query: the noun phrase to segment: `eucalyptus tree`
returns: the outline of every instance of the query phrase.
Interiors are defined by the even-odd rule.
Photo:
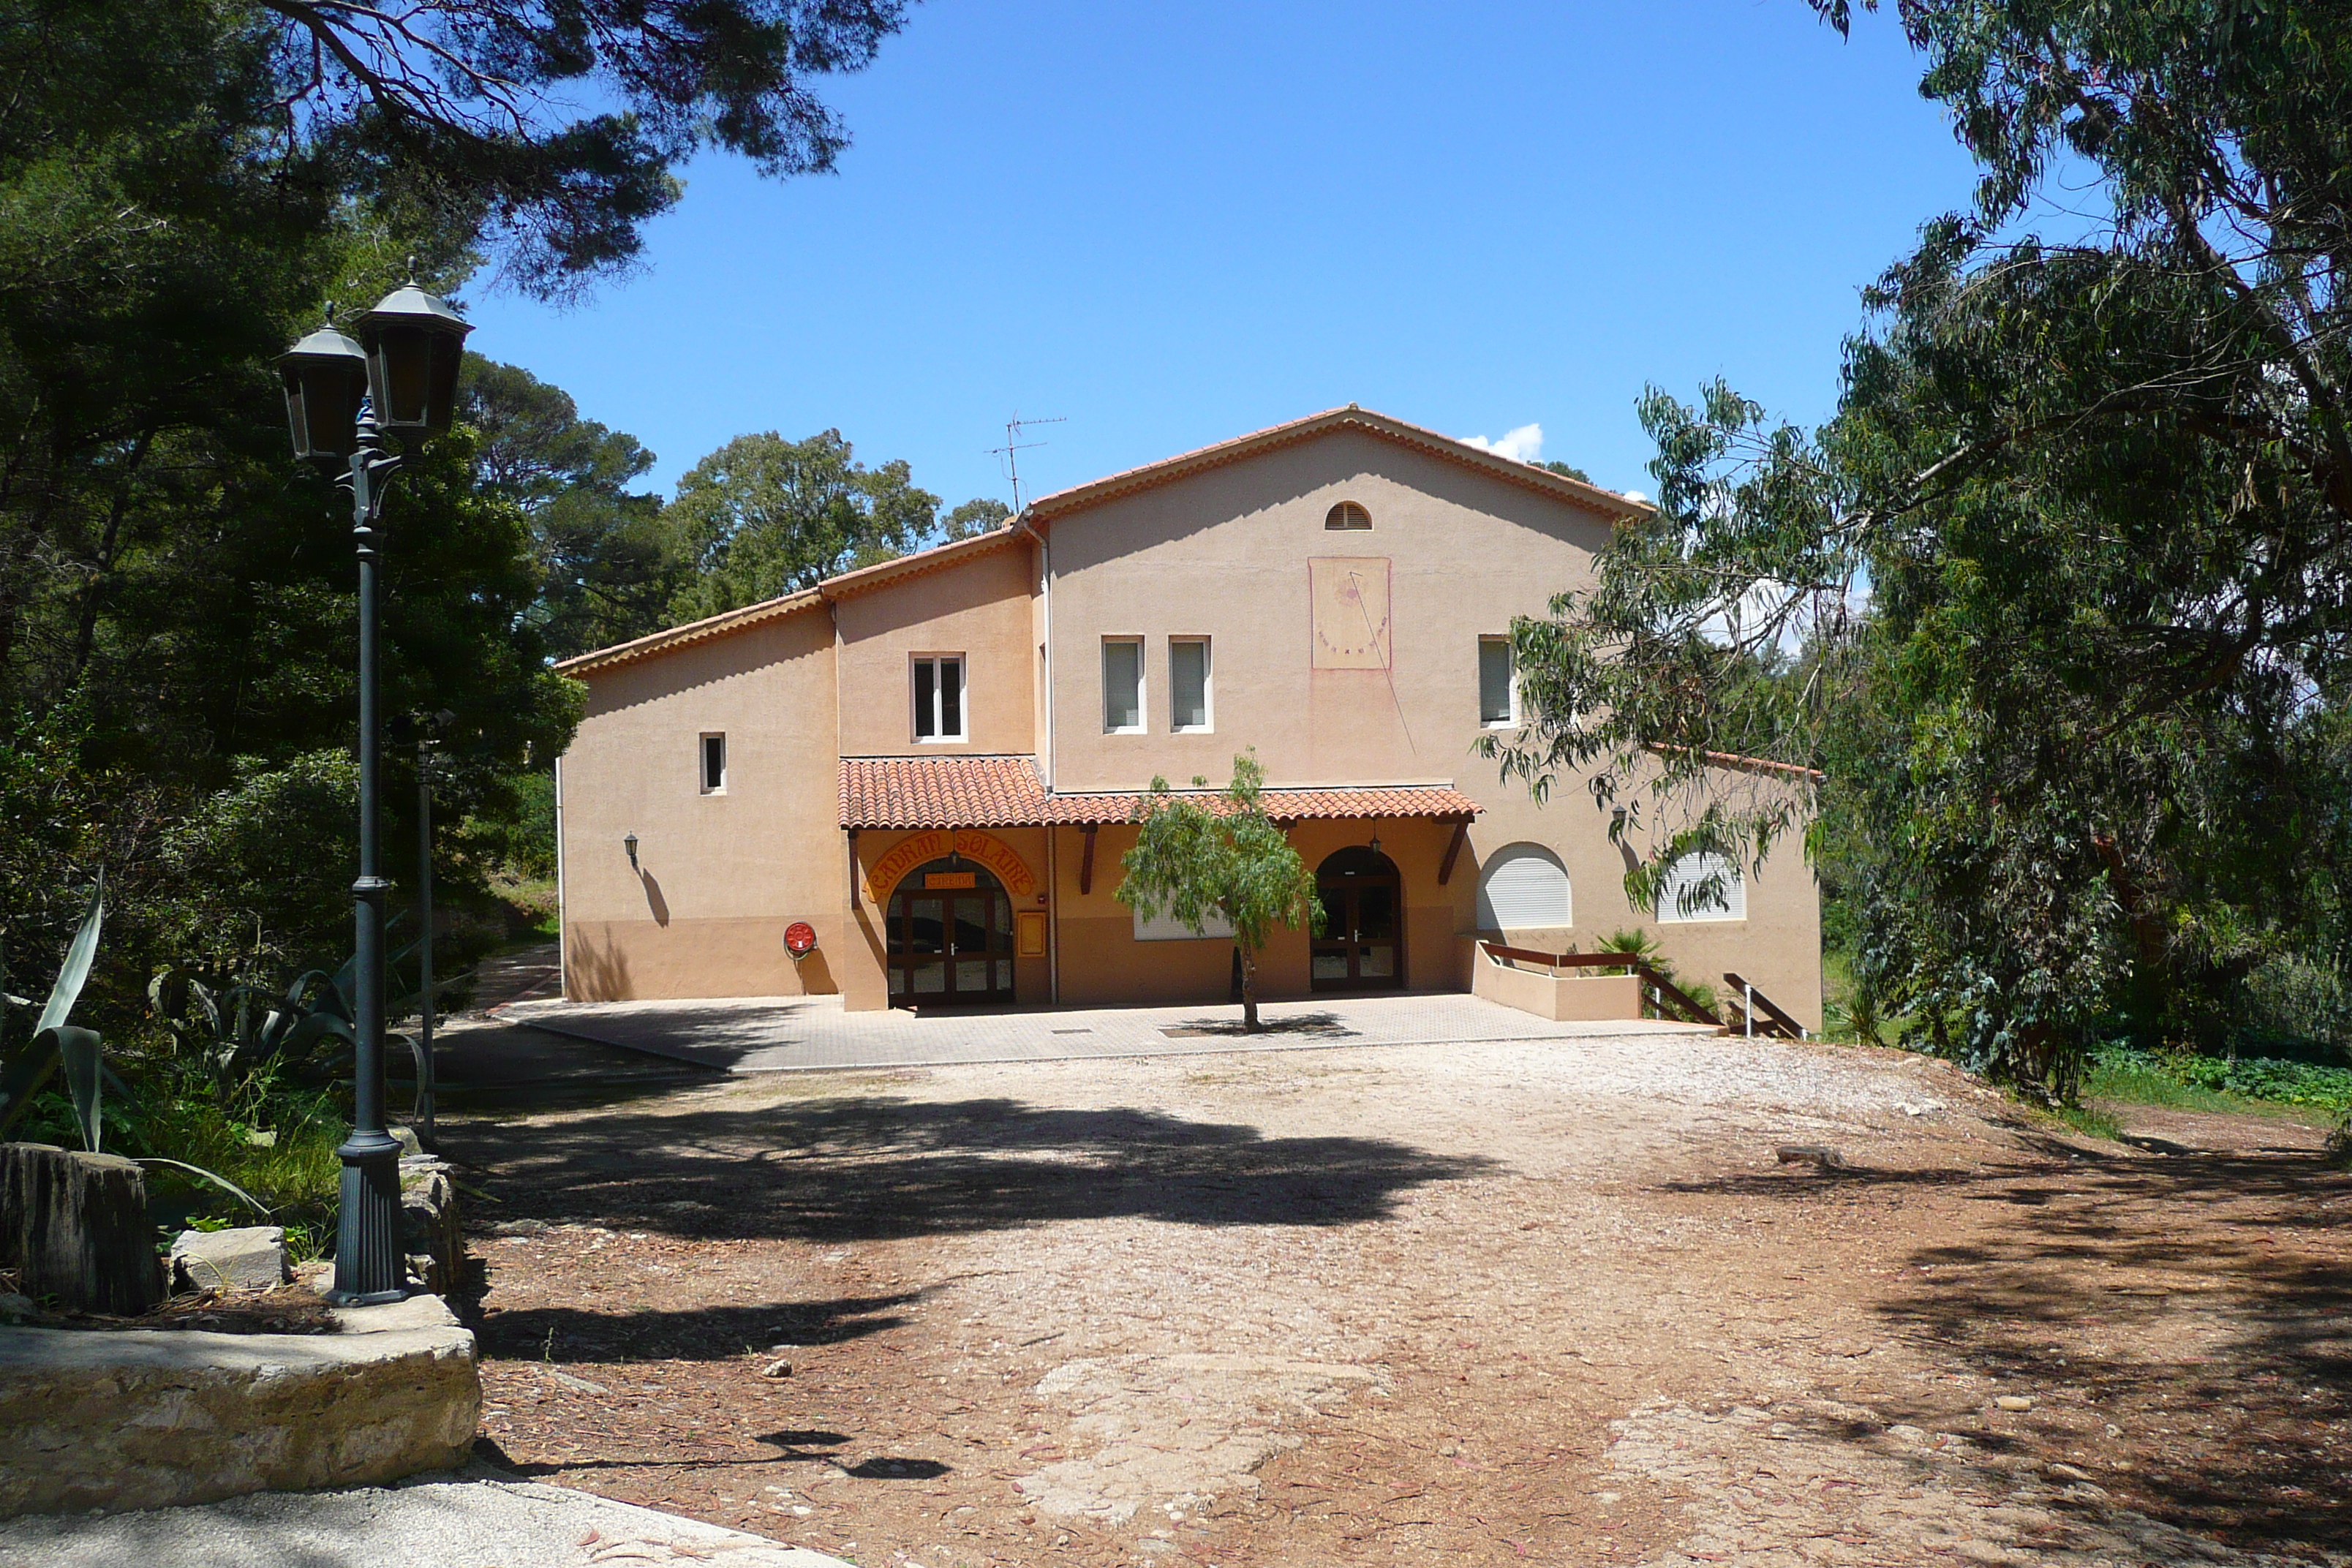
[[[1572,767],[1652,831],[1659,852],[1632,880],[1649,889],[1663,860],[1696,847],[1757,855],[1792,829],[1853,852],[1864,979],[1953,1050],[2050,1093],[2069,1093],[2091,1030],[2112,1024],[2204,1040],[2225,1029],[2256,969],[2291,957],[2341,975],[2348,955],[2338,880],[2351,855],[2352,363],[2352,15],[2335,5],[2218,0],[1905,0],[1899,21],[1982,174],[1972,208],[1926,224],[1917,248],[1864,292],[1868,326],[1848,342],[1839,412],[1819,431],[1789,426],[1719,384],[1691,406],[1653,390],[1641,412],[1656,442],[1657,510],[1602,554],[1597,586],[1516,629],[1535,722],[1521,742],[1494,748],[1507,770],[1539,784]],[[1706,752],[1738,752],[1823,768],[1821,788],[1731,789]],[[2095,174],[2093,220],[2045,200],[2059,169]],[[1843,0],[1813,0],[1836,28],[1854,23]]]
[[[1137,844],[1122,857],[1123,879],[1113,896],[1148,921],[1166,914],[1198,933],[1215,921],[1230,929],[1237,957],[1245,1031],[1260,1032],[1256,989],[1260,956],[1277,925],[1322,933],[1326,918],[1312,872],[1263,805],[1264,770],[1253,751],[1234,757],[1232,781],[1224,790],[1204,799],[1174,795],[1164,777],[1155,777],[1142,804]],[[1195,789],[1206,789],[1207,779],[1195,777]]]

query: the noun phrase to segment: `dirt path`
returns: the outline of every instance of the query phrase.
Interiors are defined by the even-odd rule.
[[[739,1080],[602,1109],[452,1123],[446,1142],[485,1173],[487,1437],[528,1473],[878,1563],[2117,1563],[2301,1561],[2352,1547],[2345,1178],[2318,1162],[2315,1130],[2176,1117],[2137,1148],[2071,1143],[2029,1127],[1948,1068],[1895,1054],[1732,1040],[1654,1038],[1121,1062],[1053,1063]],[[1778,1164],[1778,1144],[1837,1147],[1848,1169]]]

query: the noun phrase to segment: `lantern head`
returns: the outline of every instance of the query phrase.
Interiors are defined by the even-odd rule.
[[[361,405],[369,389],[368,361],[361,344],[327,324],[301,340],[277,361],[284,387],[292,444],[297,457],[333,470],[344,468],[357,447],[357,422]]]
[[[387,296],[362,319],[358,331],[364,352],[368,388],[375,424],[387,433],[411,438],[445,432],[452,421],[463,343],[471,328],[446,301],[411,282]]]

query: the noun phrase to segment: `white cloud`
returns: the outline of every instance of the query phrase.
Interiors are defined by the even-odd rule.
[[[1649,499],[1645,493],[1638,489],[1630,489],[1622,493],[1630,500],[1639,503],[1646,504]]]
[[[1533,463],[1539,459],[1543,440],[1543,431],[1539,423],[1532,422],[1510,430],[1499,439],[1490,439],[1483,436],[1469,436],[1462,438],[1466,445],[1514,460]]]

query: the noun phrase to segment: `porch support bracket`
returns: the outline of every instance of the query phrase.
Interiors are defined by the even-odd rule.
[[[1097,828],[1097,825],[1087,824],[1083,826],[1084,843],[1078,881],[1078,889],[1082,895],[1090,893]]]
[[[1447,884],[1459,855],[1465,843],[1469,823],[1465,820],[1457,820],[1441,863],[1436,880],[1441,887]]]

